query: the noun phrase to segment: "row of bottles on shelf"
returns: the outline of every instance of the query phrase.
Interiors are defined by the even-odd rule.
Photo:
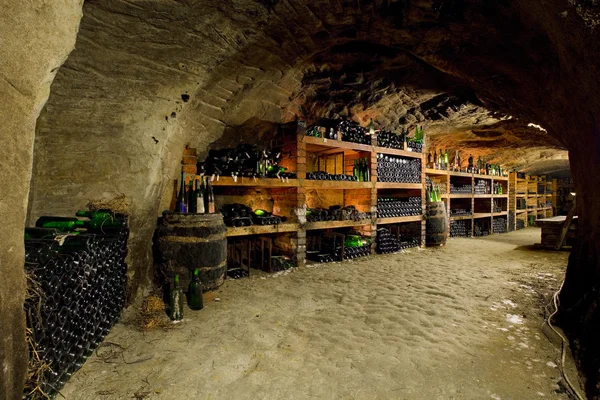
[[[437,202],[442,201],[441,190],[441,185],[433,183],[434,182],[429,182],[427,185],[427,190],[426,197],[428,202]]]
[[[466,238],[471,236],[470,221],[462,220],[457,221],[450,221],[450,237],[456,238],[461,237]]]
[[[329,209],[319,208],[307,208],[306,217],[307,222],[337,221],[354,221],[369,220],[373,217],[370,212],[361,212],[356,209],[355,206],[348,206],[344,207],[337,205],[335,206],[330,206]]]
[[[365,128],[353,121],[345,120],[341,121],[334,126],[327,126],[316,125],[309,127],[306,131],[307,136],[322,138],[333,140],[338,140],[368,145],[371,144],[371,136],[377,133],[377,146],[403,150],[405,149],[416,152],[422,152],[424,141],[424,132],[423,127],[416,126],[413,138],[409,136],[409,131],[403,127],[400,133],[397,133],[384,130],[376,130],[373,120],[371,119],[369,125]]]
[[[386,218],[422,215],[422,202],[421,197],[414,196],[406,198],[380,197],[377,200],[377,218]]]
[[[54,229],[63,232],[69,232],[76,235],[82,229],[89,231],[99,231],[117,228],[122,228],[126,226],[126,218],[123,214],[115,213],[107,209],[98,209],[100,210],[87,211],[81,210],[76,212],[76,217],[40,216],[34,225],[38,228],[43,228]],[[35,238],[36,231],[31,229],[25,231],[25,239]],[[86,220],[79,219],[86,218]]]
[[[173,285],[170,289],[169,298],[169,306],[168,313],[171,320],[178,321],[182,320],[184,315],[184,303],[187,298],[188,307],[192,310],[199,310],[203,309],[203,296],[202,284],[199,277],[199,273],[198,269],[194,269],[192,279],[188,285],[187,296],[184,294],[183,290],[180,286],[179,279],[179,275],[174,275]]]
[[[504,190],[502,184],[498,182],[494,182],[494,184],[490,186],[490,181],[485,179],[477,179],[474,188],[474,194],[494,194],[499,195],[503,194]]]
[[[455,155],[452,163],[449,159],[448,149],[442,151],[440,148],[439,153],[435,149],[433,153],[429,152],[427,158],[427,166],[434,169],[461,172],[490,175],[491,176],[500,176],[504,177],[508,176],[508,172],[499,164],[485,163],[480,155],[475,163],[472,155],[470,155],[467,161],[467,166],[463,167],[463,161],[460,156],[459,150],[455,150]]]
[[[198,178],[195,177],[189,181],[189,185],[186,185],[184,172],[182,171],[181,176],[180,187],[175,206],[175,211],[180,213],[215,214],[215,200],[211,180],[204,176]]]
[[[377,156],[377,178],[378,182],[416,183],[421,183],[421,160],[417,158],[409,158],[378,153]]]
[[[472,211],[469,209],[456,208],[452,208],[450,211],[450,217],[457,217],[468,216],[472,216]]]
[[[346,234],[335,233],[326,233],[321,235],[308,237],[309,248],[306,254],[308,260],[319,262],[325,262],[340,261],[370,255],[371,243],[371,239],[363,236],[359,232],[351,231]]]
[[[507,219],[503,217],[495,217],[493,220],[493,226],[492,224],[493,232],[496,233],[506,233],[507,231]]]
[[[332,174],[324,171],[308,172],[306,175],[306,179],[311,180],[322,180],[345,181],[370,182],[370,168],[367,157],[355,159],[353,168],[352,175],[340,174]]]
[[[287,217],[277,216],[272,213],[262,209],[253,210],[250,207],[237,203],[227,204],[222,206],[220,211],[224,218],[225,225],[233,227],[240,227],[253,225],[277,225],[285,221]]]
[[[235,181],[240,177],[267,178],[290,179],[296,178],[296,174],[292,172],[287,172],[287,168],[283,167],[279,165],[284,155],[282,150],[278,149],[260,149],[255,145],[245,144],[241,144],[234,148],[215,149],[210,150],[204,161],[197,164],[199,175],[214,176],[231,176]]]

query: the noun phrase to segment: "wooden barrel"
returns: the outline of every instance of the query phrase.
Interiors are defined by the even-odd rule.
[[[445,203],[441,201],[439,202],[428,202],[427,205],[426,234],[426,246],[440,246],[446,244],[448,232],[448,222]]]
[[[171,281],[175,274],[179,274],[181,286],[185,289],[189,283],[194,269],[198,269],[204,291],[217,289],[223,282],[225,278],[227,263],[227,249],[226,228],[221,214],[185,214],[164,212],[157,227],[155,244],[160,272],[159,281]]]

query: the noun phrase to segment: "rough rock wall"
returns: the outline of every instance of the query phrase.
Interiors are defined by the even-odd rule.
[[[23,306],[25,291],[23,236],[32,166],[35,122],[48,97],[51,84],[58,69],[73,48],[81,14],[82,0],[62,1],[60,7],[54,7],[53,2],[47,1],[27,3],[5,0],[0,2],[0,110],[0,136],[1,140],[0,155],[2,172],[0,176],[0,219],[3,225],[0,234],[0,399],[20,399],[27,366],[27,352],[24,339],[25,325]]]

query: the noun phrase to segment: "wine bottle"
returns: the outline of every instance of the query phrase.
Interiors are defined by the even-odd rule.
[[[434,150],[433,158],[434,162],[434,168],[436,169],[440,169],[440,164],[439,166],[438,159],[437,150]]]
[[[41,228],[52,228],[57,229],[63,232],[71,231],[77,228],[85,228],[86,222],[76,218],[68,217],[64,217],[42,216],[36,222],[36,227]]]
[[[473,160],[474,162],[472,154],[469,154],[468,163],[468,172],[473,172],[474,169]]]
[[[195,179],[191,179],[189,183],[188,196],[188,212],[191,213],[197,213],[197,197],[195,183]]]
[[[199,269],[194,269],[192,280],[190,282],[188,288],[188,293],[187,297],[188,303],[189,308],[193,310],[200,310],[203,308],[202,285],[199,278]]]
[[[207,183],[205,198],[206,205],[206,209],[205,211],[210,214],[216,213],[215,212],[215,203],[214,194],[211,182],[212,181],[208,180]]]
[[[448,151],[446,148],[444,155],[444,164],[448,170],[449,163],[449,160]]]
[[[197,210],[196,212],[200,214],[204,214],[205,212],[205,206],[204,193],[205,189],[204,184],[204,179],[202,176],[201,181],[199,188],[197,185],[196,197],[197,195],[196,205],[197,203]]]
[[[359,176],[359,170],[358,163],[358,159],[355,159],[354,162],[353,172],[353,176],[358,178]]]
[[[170,310],[170,315],[171,320],[177,321],[183,319],[183,306],[184,296],[182,291],[179,285],[179,275],[176,274],[174,277],[174,284],[170,294],[170,304],[169,302]]]
[[[187,213],[186,189],[185,182],[185,178],[183,170],[182,171],[181,176],[180,189],[177,200],[176,211],[180,213]]]

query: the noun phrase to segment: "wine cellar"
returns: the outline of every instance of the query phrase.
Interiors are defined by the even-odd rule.
[[[478,399],[600,399],[600,178],[596,171],[600,163],[600,0],[446,0],[338,1],[321,0],[151,1],[128,0],[19,2],[7,0],[0,17],[0,102],[2,149],[0,259],[0,400],[176,399],[453,398]]]

